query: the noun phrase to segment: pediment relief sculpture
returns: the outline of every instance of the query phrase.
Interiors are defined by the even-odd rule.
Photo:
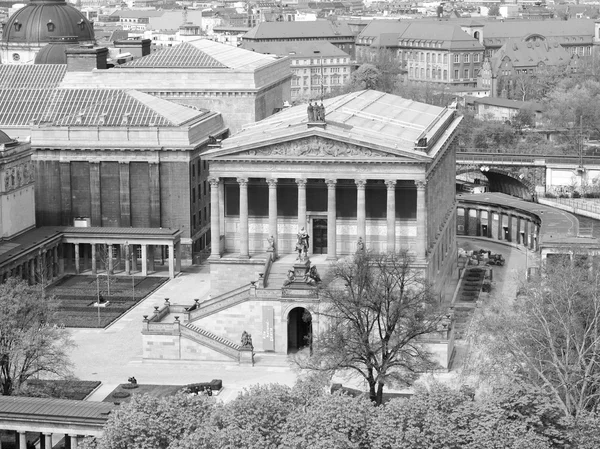
[[[239,154],[241,155],[270,157],[275,156],[298,157],[336,157],[345,158],[358,157],[369,158],[374,157],[378,158],[383,157],[397,157],[392,154],[353,145],[342,142],[325,139],[307,139],[297,141],[285,142],[259,149],[251,150]]]

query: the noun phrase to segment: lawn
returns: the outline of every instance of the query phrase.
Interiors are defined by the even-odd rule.
[[[100,276],[98,282],[96,276],[72,275],[63,278],[47,289],[47,294],[53,295],[60,300],[57,316],[57,321],[67,327],[73,327],[104,328],[126,312],[138,302],[146,297],[167,281],[168,277],[140,277],[112,276],[108,287],[105,276]],[[100,289],[100,294],[104,301],[109,301],[104,307],[95,307],[98,296],[98,285]]]
[[[98,387],[102,383],[98,381],[64,380],[42,380],[32,379],[27,381],[27,396],[48,397],[64,399],[83,400]]]

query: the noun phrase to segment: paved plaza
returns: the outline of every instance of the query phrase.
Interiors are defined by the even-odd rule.
[[[244,387],[259,383],[279,383],[291,385],[295,382],[296,376],[292,369],[287,366],[285,356],[257,354],[257,363],[254,367],[238,365],[234,362],[183,361],[142,361],[142,337],[141,332],[143,315],[151,315],[155,306],[162,306],[165,298],[169,298],[172,304],[193,304],[194,298],[206,299],[208,295],[210,285],[208,265],[183,267],[182,273],[142,301],[106,329],[71,329],[72,336],[78,346],[71,354],[75,376],[83,380],[100,380],[103,384],[89,399],[99,402],[121,383],[126,383],[128,378],[134,376],[141,384],[166,384],[181,385],[212,380],[218,378],[223,380],[224,389],[220,398],[226,401],[234,399]]]

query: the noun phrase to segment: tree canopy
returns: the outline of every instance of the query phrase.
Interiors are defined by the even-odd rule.
[[[345,371],[359,375],[368,383],[371,399],[379,405],[382,401],[384,384],[411,385],[419,374],[432,368],[435,364],[423,344],[422,338],[437,330],[441,317],[429,285],[417,270],[412,268],[413,259],[404,251],[397,254],[376,254],[368,252],[359,252],[352,257],[338,261],[332,265],[319,293],[321,301],[319,307],[315,312],[325,323],[324,330],[314,337],[312,354],[299,354],[296,359],[299,367],[314,371]]]
[[[41,290],[20,280],[10,278],[0,286],[0,387],[3,395],[17,394],[25,387],[26,381],[34,376],[47,376],[64,377],[70,374],[70,364],[68,353],[73,344],[68,331],[55,323],[54,318],[56,307],[56,300],[45,296]]]
[[[525,285],[517,299],[506,304],[490,305],[489,311],[480,317],[473,333],[473,344],[479,348],[467,367],[480,375],[518,382],[541,389],[551,397],[556,407],[560,408],[565,415],[577,418],[583,414],[595,411],[600,403],[600,350],[600,274],[595,270],[590,269],[591,258],[584,254],[574,254],[575,264],[568,258],[547,263],[540,278]]]

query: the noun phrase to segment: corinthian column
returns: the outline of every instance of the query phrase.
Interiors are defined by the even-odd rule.
[[[240,189],[239,202],[240,200],[239,211],[239,227],[240,249],[240,258],[249,258],[249,241],[248,218],[248,178],[241,177],[237,179]]]
[[[387,189],[387,209],[386,213],[387,235],[387,253],[396,253],[395,244],[396,238],[395,234],[396,222],[395,192],[396,180],[386,180],[385,182]]]
[[[425,199],[426,181],[420,180],[415,182],[417,190],[417,206],[416,215],[417,227],[416,250],[416,255],[417,259],[424,259],[426,256],[427,239],[426,230],[426,203]]]
[[[327,233],[327,260],[337,260],[336,245],[336,186],[337,180],[333,179],[329,179],[324,182],[326,182],[328,189]]]
[[[366,180],[355,180],[357,188],[357,238],[361,238],[364,244],[366,245],[366,213],[365,196],[365,192]]]

